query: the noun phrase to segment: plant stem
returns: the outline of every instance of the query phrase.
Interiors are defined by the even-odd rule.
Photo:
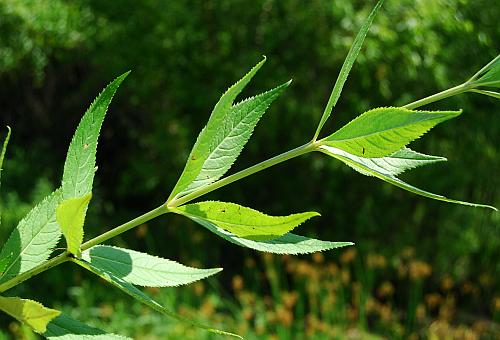
[[[205,187],[199,189],[179,198],[168,201],[164,204],[136,218],[100,235],[82,244],[81,249],[83,251],[102,243],[112,238],[159,216],[170,212],[171,208],[177,207],[208,193],[275,165],[299,156],[316,150],[322,141],[313,141],[264,161],[215,182]],[[70,260],[69,253],[65,252],[1,284],[0,285],[0,294],[27,280],[45,271],[69,260]],[[403,107],[413,109],[440,100],[465,92],[474,88],[473,84],[467,82],[462,84],[408,104]]]
[[[457,86],[448,89],[438,93],[424,98],[405,105],[402,107],[409,109],[414,109],[428,104],[434,102],[456,95],[467,91],[473,87],[470,83],[464,83]]]
[[[166,203],[165,205],[169,208],[173,208],[177,207],[208,193],[234,182],[258,172],[275,165],[296,157],[313,151],[317,148],[317,143],[310,142],[303,145],[252,166],[215,182],[205,187],[196,190],[191,193]]]
[[[81,251],[91,248],[91,247],[106,241],[118,235],[144,223],[161,215],[169,212],[169,210],[163,205],[146,213],[134,219],[98,236],[81,245]],[[69,260],[70,259],[67,252],[65,252],[35,267],[30,270],[19,275],[7,281],[0,285],[0,293],[1,293],[45,271]]]
[[[12,288],[25,281],[47,270],[67,261],[68,259],[68,252],[63,252],[63,253],[45,262],[40,265],[35,267],[30,270],[23,273],[1,284],[0,285],[0,294],[7,290]]]
[[[162,205],[132,220],[121,225],[98,236],[82,244],[81,249],[83,251],[88,249],[94,246],[102,243],[118,235],[127,231],[159,216],[169,212],[166,206]]]

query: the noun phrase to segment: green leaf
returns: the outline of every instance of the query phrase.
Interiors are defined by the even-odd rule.
[[[359,116],[331,135],[322,140],[322,144],[334,147],[340,149],[357,156],[369,158],[374,158],[387,156],[401,149],[409,143],[421,136],[437,124],[460,115],[462,111],[422,111],[410,110],[403,108],[389,107],[370,110]]]
[[[476,85],[486,86],[499,87],[500,89],[500,55],[499,55],[494,59],[479,72],[483,74],[479,78],[473,82]]]
[[[380,158],[370,158],[358,157],[358,161],[364,164],[368,167],[379,172],[389,175],[398,175],[403,172],[414,168],[448,160],[444,157],[432,156],[419,153],[407,148],[403,148],[388,156]],[[325,147],[326,152],[332,148],[330,147]]]
[[[64,199],[80,197],[92,191],[93,179],[94,179],[97,144],[99,133],[108,107],[117,89],[121,83],[130,72],[126,72],[108,85],[94,101],[84,115],[79,124],[73,137],[69,147],[64,168],[62,183],[62,190]]]
[[[100,329],[92,327],[75,320],[64,314],[61,314],[50,322],[47,326],[47,331],[42,335],[49,340],[123,340],[133,340],[130,338],[106,332]]]
[[[367,34],[379,9],[383,5],[383,0],[379,0],[363,24],[352,45],[344,62],[338,77],[332,91],[314,136],[314,141],[317,138],[322,128],[328,119],[340,96],[344,85],[355,61],[361,49]]]
[[[2,149],[0,155],[0,187],[1,185],[1,176],[3,163],[7,148],[8,143],[9,143],[11,133],[11,129],[8,125],[7,127],[8,131],[4,141]],[[5,260],[4,258],[0,259],[0,275],[2,272],[2,264],[6,263]],[[1,205],[0,207],[0,226],[1,224]]]
[[[3,274],[3,273],[8,266],[11,262],[10,262],[13,256],[12,252],[11,254],[8,254],[4,257],[0,259],[0,275]]]
[[[230,108],[227,115],[220,125],[218,130],[212,135],[206,137],[211,139],[206,141],[208,148],[200,158],[192,154],[188,160],[186,168],[192,165],[203,163],[196,178],[183,190],[178,194],[186,195],[219,179],[228,171],[241,152],[245,145],[248,141],[256,125],[269,106],[284,90],[290,83],[290,81],[267,92],[245,100]]]
[[[13,297],[6,297],[0,296],[0,309],[19,321],[25,323],[39,333],[43,333],[46,331],[46,327],[49,322],[61,314],[61,312],[56,310],[45,307],[41,304],[35,301]]]
[[[248,121],[254,121],[255,125],[259,118],[257,112],[247,112],[246,114],[237,110],[230,110],[235,99],[238,95],[249,82],[265,62],[266,57],[254,67],[240,80],[228,89],[222,96],[214,108],[207,124],[200,133],[192,149],[185,167],[168,200],[169,201],[178,195],[183,193],[199,176],[203,168],[208,169],[205,164],[211,155],[214,162],[212,152],[224,152],[221,150],[217,149],[218,143],[231,143],[228,136],[224,136],[226,131],[230,133],[233,129],[227,120],[237,124],[238,119]],[[260,102],[262,98],[260,99],[255,99],[254,103],[259,103],[266,106],[259,107],[259,113],[262,109],[262,114],[273,99],[273,97],[267,105]],[[213,177],[222,176],[221,172],[223,168],[227,167],[226,172],[231,164],[227,165],[228,159],[222,168],[217,167],[218,170]],[[245,142],[243,135],[239,137],[232,137],[239,139],[239,143],[235,143],[242,148]],[[248,108],[251,107],[251,102],[240,106]],[[233,157],[238,155],[240,151],[234,150]],[[233,132],[237,135],[242,126]],[[278,96],[274,92],[273,96]],[[239,115],[236,117],[232,116]]]
[[[61,235],[60,227],[56,222],[56,208],[60,201],[62,194],[60,190],[56,190],[37,205],[22,219],[12,233],[0,252],[0,258],[4,258],[12,253],[12,259],[0,279],[0,283],[4,282],[39,265],[47,260],[53,249],[57,244]]]
[[[74,262],[97,275],[112,285],[121,290],[135,299],[155,310],[163,314],[196,327],[201,328],[213,333],[241,338],[241,337],[235,334],[215,329],[210,327],[185,318],[173,312],[159,304],[134,286],[123,279],[101,269],[88,262],[76,259],[70,259]]]
[[[356,156],[342,150],[324,145],[320,147],[320,151],[340,160],[355,170],[365,175],[376,177],[410,192],[426,197],[442,201],[476,207],[482,207],[497,210],[496,208],[492,206],[467,202],[450,199],[443,196],[425,191],[410,185],[399,179],[392,173],[368,160],[365,158]]]
[[[99,268],[134,285],[153,287],[170,287],[188,284],[205,278],[220,272],[223,268],[203,269],[191,268],[170,260],[157,257],[127,249],[108,246],[95,246],[83,252],[82,259],[90,263],[95,267]]]
[[[472,89],[473,90],[469,90],[469,92],[473,92],[481,94],[492,97],[498,99],[500,99],[500,93],[498,92],[486,90]]]
[[[0,155],[0,185],[1,183],[1,175],[3,163],[6,152],[7,146],[9,142],[11,134],[11,129],[8,125],[7,127],[8,131],[4,141],[2,149]]]
[[[287,216],[270,216],[253,209],[241,206],[233,203],[215,201],[214,200],[185,205],[177,208],[173,211],[188,217],[194,217],[204,219],[233,234],[239,237],[259,241],[267,241],[278,238],[290,231],[312,217],[319,216],[319,213],[313,212],[309,212],[294,214]]]
[[[259,251],[280,254],[306,254],[320,251],[324,251],[347,246],[354,245],[352,242],[337,242],[323,241],[288,233],[280,237],[270,241],[254,241],[244,238],[240,238],[233,234],[224,230],[206,219],[190,216],[189,218],[195,222],[198,223],[212,232],[230,242],[240,246],[250,248]]]
[[[84,231],[83,229],[87,208],[92,197],[91,192],[85,195],[77,198],[72,198],[64,200],[61,204],[59,204],[56,210],[56,219],[61,228],[62,233],[65,237],[67,244],[67,248],[70,253],[80,258],[81,254],[80,247],[83,241]]]

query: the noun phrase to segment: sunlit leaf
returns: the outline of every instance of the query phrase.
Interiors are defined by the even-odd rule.
[[[198,163],[202,163],[202,167],[196,177],[179,195],[184,195],[212,183],[224,175],[230,168],[241,152],[245,145],[248,141],[256,125],[269,106],[284,90],[288,86],[290,81],[269,91],[251,98],[249,98],[233,106],[227,110],[227,115],[213,135],[206,135],[206,143],[208,146],[204,154],[193,152],[187,162],[186,169],[190,168]]]
[[[0,309],[19,321],[25,323],[39,333],[44,333],[49,322],[61,314],[61,312],[56,310],[45,307],[41,304],[35,301],[13,297],[6,297],[0,296]]]
[[[367,111],[350,122],[331,135],[321,141],[323,144],[343,150],[351,154],[362,157],[371,158],[382,157],[387,156],[401,149],[409,143],[421,136],[437,124],[460,115],[461,111],[423,111],[409,110],[404,108],[390,107],[380,108]]]
[[[388,156],[380,158],[370,158],[358,157],[357,159],[359,162],[364,164],[368,167],[381,173],[389,175],[398,175],[403,172],[414,168],[440,162],[446,161],[446,158],[442,157],[427,155],[419,153],[407,148],[403,148]],[[327,152],[333,150],[329,146],[322,149]]]
[[[353,245],[355,243],[349,242],[333,242],[314,239],[288,233],[278,238],[268,241],[255,241],[239,237],[221,228],[209,221],[201,218],[190,216],[189,218],[195,222],[203,226],[212,232],[230,242],[240,246],[250,248],[259,251],[280,254],[305,254],[322,251]]]
[[[425,191],[408,184],[396,177],[393,173],[389,172],[370,161],[365,158],[350,154],[342,150],[324,145],[319,148],[322,152],[340,160],[355,170],[365,175],[376,177],[410,192],[426,197],[442,201],[476,207],[482,207],[497,210],[495,207],[487,205],[455,200],[440,195]]]
[[[255,126],[270,104],[284,89],[288,83],[255,97],[250,98],[236,105],[232,106],[235,99],[261,67],[266,59],[264,58],[241,79],[224,93],[214,108],[207,124],[200,133],[192,149],[185,167],[169,198],[169,201],[175,197],[184,195],[219,178],[228,170],[243,148],[251,134]]]
[[[80,247],[83,241],[84,231],[83,229],[87,208],[93,194],[89,193],[81,197],[66,199],[60,204],[58,206],[56,210],[56,219],[61,228],[61,230],[66,239],[68,251],[78,257],[80,256]]]
[[[56,221],[56,208],[61,200],[62,195],[59,189],[47,197],[30,211],[19,223],[12,233],[0,252],[0,259],[12,254],[12,259],[0,279],[0,283],[8,280],[19,274],[27,271],[46,261],[59,241],[61,234],[60,228]]]
[[[380,0],[373,9],[364,22],[353,43],[344,62],[338,77],[332,91],[314,136],[314,140],[317,138],[322,128],[328,119],[340,96],[344,85],[355,61],[361,49],[367,34],[378,11],[382,5],[383,0]]]
[[[185,266],[176,262],[147,254],[127,249],[108,246],[95,246],[82,253],[82,259],[90,263],[94,266],[128,282],[135,285],[153,287],[161,287],[185,285],[205,278],[220,272],[223,268],[205,269],[199,269]]]
[[[102,278],[109,283],[132,297],[142,303],[163,314],[196,327],[201,328],[213,333],[241,338],[241,337],[235,334],[212,328],[185,318],[175,313],[161,305],[131,284],[123,279],[101,269],[88,262],[76,259],[72,259],[72,261],[78,264]]]
[[[206,220],[231,233],[239,237],[259,241],[266,241],[276,239],[290,231],[312,217],[320,215],[315,212],[309,212],[294,214],[287,216],[270,216],[253,209],[241,206],[233,203],[214,201],[205,201],[186,205],[176,208],[174,211],[189,217],[194,217]]]
[[[68,150],[63,172],[62,185],[63,195],[64,199],[80,197],[92,191],[93,182],[95,171],[96,152],[99,133],[109,105],[115,93],[119,86],[129,73],[127,72],[117,78],[106,87],[93,102],[82,118],[73,137]]]

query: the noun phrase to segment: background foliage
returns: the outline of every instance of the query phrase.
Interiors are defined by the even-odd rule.
[[[4,166],[2,195],[2,225],[0,236],[3,240],[32,204],[49,192],[60,179],[63,161],[71,135],[85,109],[105,83],[129,69],[133,71],[114,100],[100,139],[95,194],[88,215],[87,238],[131,218],[164,201],[181,171],[192,144],[221,93],[265,54],[269,61],[244,94],[253,94],[293,77],[294,83],[263,118],[233,172],[304,142],[312,135],[347,51],[372,4],[360,0],[214,1],[72,1],[0,0],[0,125],[14,128],[11,143]],[[211,194],[210,198],[237,202],[277,215],[305,209],[321,211],[322,217],[302,226],[302,234],[323,239],[357,242],[355,248],[312,256],[290,257],[267,256],[226,243],[185,219],[174,216],[159,219],[119,238],[114,243],[204,267],[225,267],[224,271],[206,284],[155,292],[159,300],[187,314],[192,314],[252,336],[273,335],[284,338],[300,332],[321,336],[374,334],[424,337],[442,333],[489,337],[499,331],[500,314],[498,213],[430,201],[358,174],[329,158],[311,155],[277,167]],[[462,82],[500,52],[500,8],[485,0],[388,0],[378,15],[348,81],[328,129],[337,128],[370,107],[403,104]],[[499,105],[487,97],[471,94],[436,103],[432,108],[465,110],[461,118],[442,125],[417,144],[417,151],[446,156],[450,161],[403,176],[407,181],[451,197],[500,206],[498,140],[500,125],[494,121]],[[134,304],[132,308],[127,297],[98,285],[86,274],[67,265],[50,271],[18,288],[21,295],[35,298],[48,306],[64,304],[66,312],[105,329],[137,336],[200,335]],[[4,338],[33,336],[2,315],[1,326]],[[127,317],[136,313],[143,315],[132,323]],[[85,308],[97,304],[99,309]]]

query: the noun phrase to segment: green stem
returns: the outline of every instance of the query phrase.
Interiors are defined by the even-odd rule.
[[[257,164],[234,174],[217,181],[205,187],[198,189],[191,193],[166,203],[165,205],[169,208],[174,208],[182,205],[201,196],[220,188],[246,177],[270,167],[288,160],[313,151],[317,148],[317,143],[310,142],[308,143],[286,152],[264,161]]]
[[[473,87],[470,83],[464,83],[457,86],[451,88],[430,96],[424,98],[413,102],[403,106],[405,108],[410,109],[414,109],[428,104],[434,102],[462,93],[467,91]]]
[[[169,212],[169,210],[163,205],[142,215],[134,219],[96,237],[81,245],[81,251],[91,248],[91,247],[106,241],[116,236],[142,224],[161,215]],[[65,252],[35,267],[30,270],[19,275],[7,281],[0,285],[0,293],[12,288],[17,285],[45,271],[69,260],[70,259],[67,252]]]
[[[500,59],[500,55],[499,55],[496,57],[486,65],[473,75],[467,82],[470,83],[474,81],[480,75],[486,71],[489,70],[490,67]]]
[[[313,141],[269,159],[222,179],[182,197],[168,201],[163,205],[94,238],[81,245],[82,251],[104,242],[116,236],[159,216],[170,212],[171,208],[177,207],[208,193],[270,167],[299,156],[316,150],[322,141]],[[5,291],[45,271],[69,260],[69,254],[65,252],[44,263],[1,284],[0,285],[0,293]],[[404,106],[405,108],[412,109],[440,100],[465,92],[474,88],[473,84],[467,82],[465,83],[411,103]]]
[[[65,252],[61,254],[40,265],[35,267],[30,270],[23,273],[1,284],[0,285],[0,294],[35,276],[42,272],[43,272],[58,265],[67,261],[68,259],[68,254],[69,253]]]
[[[159,216],[169,212],[169,210],[163,205],[121,225],[98,236],[82,244],[81,249],[83,251],[88,249],[94,246],[102,243],[118,235],[127,231]]]

